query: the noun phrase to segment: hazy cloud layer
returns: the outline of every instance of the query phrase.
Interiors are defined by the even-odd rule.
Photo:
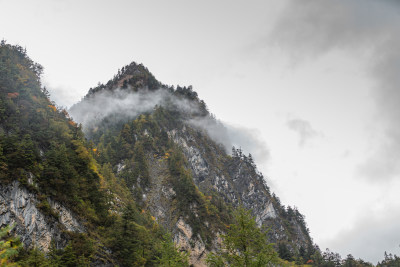
[[[130,93],[126,90],[116,90],[112,91],[105,91],[98,93],[76,105],[72,106],[69,112],[74,120],[82,124],[84,129],[87,129],[92,127],[101,121],[106,117],[112,114],[114,114],[123,118],[135,117],[142,113],[150,111],[157,105],[159,105],[166,95],[163,91],[159,90],[154,92],[142,93]]]
[[[227,153],[230,154],[233,146],[237,148],[241,148],[245,154],[251,153],[256,162],[261,163],[266,161],[270,158],[270,153],[268,148],[266,144],[261,137],[260,133],[255,129],[250,129],[238,126],[234,126],[208,117],[202,118],[189,121],[189,123],[197,127],[204,129],[212,139],[219,143],[223,145]]]
[[[299,146],[302,147],[310,140],[316,137],[321,136],[321,134],[312,128],[311,124],[307,121],[302,119],[295,118],[297,119],[288,119],[287,124],[288,128],[296,132],[299,136]]]
[[[184,98],[177,98],[166,90],[146,91],[142,91],[134,93],[128,90],[118,90],[108,91],[106,90],[96,94],[91,97],[86,99],[77,105],[72,106],[69,112],[75,121],[82,123],[84,129],[89,128],[101,121],[106,117],[110,115],[118,116],[123,119],[133,118],[143,113],[152,111],[156,105],[165,105],[172,104],[182,112],[191,113],[198,111],[199,109],[197,104]]]
[[[328,52],[333,49],[353,48],[352,53],[374,49],[393,38],[393,31],[398,27],[396,23],[398,19],[398,4],[396,1],[384,0],[380,1],[368,0],[326,1],[313,0],[305,1],[295,1],[291,0],[282,13],[276,24],[274,29],[268,37],[268,43],[277,45],[285,49],[289,47],[292,55],[299,59],[305,57],[313,57]]]
[[[372,92],[377,105],[378,124],[377,129],[383,129],[382,142],[375,147],[370,157],[365,163],[360,165],[359,172],[368,180],[380,182],[399,178],[400,172],[400,107],[400,49],[400,2],[389,0],[376,1],[371,0],[328,1],[312,0],[306,1],[289,1],[268,40],[291,54],[294,59],[303,59],[322,55],[334,50],[341,50],[351,55],[368,56],[369,65],[368,70],[371,77],[375,78],[376,83]]]
[[[256,162],[257,163],[264,164],[270,157],[270,152],[267,145],[262,137],[260,132],[256,129],[247,128],[243,127],[226,124],[228,131],[230,139],[233,145],[238,148],[241,147],[245,154],[251,153]]]
[[[46,79],[42,79],[42,83],[45,88],[49,91],[50,95],[50,100],[55,102],[58,106],[60,106],[68,108],[75,103],[76,96],[76,92],[70,88],[63,86],[55,86],[47,81]]]
[[[373,154],[365,163],[360,166],[360,173],[372,181],[380,182],[384,180],[400,179],[400,85],[400,16],[398,16],[396,21],[394,21],[397,25],[396,31],[393,31],[392,39],[381,45],[375,54],[374,60],[370,70],[372,75],[376,78],[376,84],[373,92],[376,99],[376,103],[379,113],[378,122],[378,126],[382,128],[382,141],[379,146],[375,148]],[[400,1],[397,10],[400,15]]]
[[[376,264],[378,260],[381,261],[384,257],[384,252],[399,254],[400,236],[400,224],[397,223],[400,221],[400,215],[398,211],[400,207],[394,206],[379,212],[368,211],[361,215],[353,228],[340,232],[336,238],[328,243],[332,247],[336,247],[340,248],[340,253],[344,256],[351,254],[356,257],[360,257],[373,263]]]
[[[268,39],[268,45],[273,44],[289,54],[297,63],[333,52],[344,52],[346,56],[352,56],[367,62],[367,73],[375,82],[371,90],[371,94],[376,104],[376,118],[370,118],[375,127],[373,135],[375,143],[371,139],[372,148],[364,162],[358,166],[358,172],[365,181],[372,181],[381,185],[390,184],[396,184],[400,177],[400,48],[400,2],[388,0],[375,1],[371,0],[358,0],[336,1],[306,0],[308,1],[289,1]],[[378,213],[369,212],[359,216],[352,228],[339,234],[329,245],[334,249],[339,248],[343,256],[349,253],[375,262],[383,257],[384,250],[390,250],[397,254],[400,235],[399,221],[400,217],[399,209],[393,207],[385,209]]]
[[[105,91],[98,93],[91,97],[72,107],[69,111],[73,119],[83,125],[84,130],[91,128],[108,116],[112,115],[122,119],[126,119],[133,118],[143,113],[152,111],[156,105],[164,106],[173,105],[184,113],[199,113],[199,108],[197,103],[186,99],[177,97],[165,90],[148,91],[133,93],[126,90],[118,90],[111,91]],[[241,147],[245,153],[251,153],[256,161],[266,161],[270,155],[266,145],[259,136],[258,130],[252,130],[224,123],[211,117],[195,117],[187,122],[187,123],[206,131],[211,138],[217,143],[222,144],[228,154],[231,153],[232,146]]]

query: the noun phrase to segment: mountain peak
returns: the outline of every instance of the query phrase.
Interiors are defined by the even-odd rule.
[[[106,90],[110,91],[114,90],[118,88],[123,89],[127,89],[131,90],[135,92],[141,89],[147,89],[153,91],[159,89],[162,85],[146,67],[142,64],[137,64],[136,62],[132,62],[124,67],[118,71],[116,75],[105,84],[99,84],[94,88],[90,88],[88,94],[84,97],[86,98],[90,97],[96,93]]]
[[[278,198],[271,195],[262,174],[258,172],[252,157],[243,155],[240,149],[229,155],[221,140],[225,139],[224,128],[208,111],[205,104],[191,86],[176,88],[163,85],[141,64],[132,63],[124,67],[109,81],[90,90],[82,101],[71,108],[70,113],[87,129],[84,133],[66,113],[52,105],[38,79],[38,70],[20,48],[10,49],[0,45],[0,194],[0,204],[6,208],[0,219],[7,224],[16,223],[16,230],[26,247],[38,244],[43,251],[49,250],[52,238],[64,260],[81,258],[90,261],[104,261],[110,265],[131,266],[139,262],[150,267],[166,254],[158,244],[167,242],[175,253],[179,254],[172,242],[181,250],[190,252],[190,263],[196,266],[205,266],[206,254],[221,247],[221,237],[233,222],[232,211],[242,206],[251,211],[258,226],[272,228],[268,238],[294,255],[302,249],[312,256],[314,248],[302,215],[281,205]]]

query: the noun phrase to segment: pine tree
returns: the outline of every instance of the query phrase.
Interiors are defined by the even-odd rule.
[[[237,151],[234,145],[232,148],[232,157],[237,157]]]
[[[188,259],[188,253],[186,252],[181,252],[177,250],[169,234],[168,234],[164,236],[164,241],[161,242],[161,246],[160,250],[161,254],[161,257],[157,257],[157,262],[160,266],[171,267],[184,267],[189,266]]]
[[[207,263],[211,266],[219,267],[220,266],[248,267],[253,266],[268,266],[278,262],[278,256],[273,248],[273,244],[269,243],[267,239],[267,233],[258,228],[255,219],[251,214],[251,212],[241,207],[234,213],[234,219],[235,223],[230,225],[225,235],[222,235],[223,241],[223,249],[216,253],[210,253],[207,259]]]
[[[47,256],[49,260],[50,264],[50,266],[55,267],[59,267],[61,264],[61,255],[62,251],[58,249],[57,249],[56,245],[54,241],[53,240],[50,244],[50,248],[48,253]]]
[[[29,255],[28,256],[23,262],[23,266],[36,267],[50,267],[50,266],[54,267],[54,265],[51,265],[49,260],[47,259],[46,258],[44,253],[40,251],[37,247],[36,247],[29,251]]]

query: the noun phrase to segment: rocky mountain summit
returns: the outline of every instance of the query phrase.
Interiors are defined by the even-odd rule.
[[[161,266],[165,257],[173,257],[182,263],[182,251],[189,252],[189,262],[194,266],[204,266],[208,254],[221,248],[221,238],[233,220],[233,211],[239,207],[251,210],[258,226],[268,232],[269,241],[274,243],[280,255],[299,255],[305,259],[310,257],[315,249],[303,216],[297,209],[283,206],[278,197],[272,193],[251,155],[245,155],[242,150],[230,146],[227,130],[209,111],[205,103],[191,87],[173,87],[162,84],[141,64],[132,63],[122,68],[113,79],[90,90],[84,98],[67,112],[51,101],[47,90],[40,82],[42,67],[31,60],[23,48],[1,42],[0,50],[0,226],[14,225],[13,233],[19,236],[27,252],[21,256],[21,261],[26,261],[39,250],[46,252],[52,266]]]
[[[215,138],[211,138],[208,132],[210,126],[219,129],[222,135],[226,129],[209,112],[205,104],[191,87],[171,87],[154,80],[154,76],[145,68],[133,63],[123,68],[114,79],[89,91],[88,95],[79,103],[71,108],[70,114],[79,121],[82,110],[96,110],[95,106],[106,98],[110,104],[116,104],[116,108],[94,116],[102,119],[84,129],[86,134],[111,165],[115,176],[126,180],[137,202],[150,211],[157,221],[173,233],[174,242],[183,249],[190,251],[191,262],[196,266],[203,266],[206,254],[220,245],[219,237],[230,220],[229,211],[241,205],[252,210],[259,227],[269,228],[270,240],[292,251],[309,248],[313,246],[304,218],[297,209],[282,206],[278,197],[272,194],[263,176],[257,169],[251,155],[244,155],[241,149],[232,148],[232,154]],[[188,174],[189,185],[186,189],[177,184],[171,166],[171,154],[180,154],[182,166]],[[145,110],[137,108],[130,111],[129,101],[121,108],[122,101],[130,98],[129,94],[148,95],[153,100],[131,101],[136,105],[150,106]],[[141,151],[143,158],[139,160],[124,151],[128,149]],[[146,167],[144,171],[138,170],[140,162]],[[185,191],[194,190],[193,196]],[[214,213],[207,210],[212,206]],[[186,199],[179,198],[182,193]]]

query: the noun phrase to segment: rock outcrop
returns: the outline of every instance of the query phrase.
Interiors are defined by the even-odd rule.
[[[0,184],[0,226],[10,225],[15,225],[15,231],[20,237],[26,248],[36,246],[44,251],[48,250],[52,239],[58,246],[63,247],[66,243],[66,237],[62,230],[77,232],[85,231],[84,227],[74,215],[74,214],[60,203],[50,200],[48,201],[52,210],[59,216],[57,218],[47,215],[39,208],[40,204],[35,194],[30,192],[16,180],[9,185]]]

